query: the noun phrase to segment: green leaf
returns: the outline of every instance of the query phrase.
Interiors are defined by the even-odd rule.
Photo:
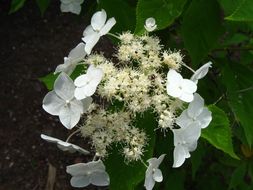
[[[252,121],[253,105],[253,71],[249,68],[240,64],[236,64],[230,63],[232,64],[225,64],[223,68],[222,75],[222,82],[226,85],[227,91],[228,102],[235,116],[235,120],[243,127],[246,138],[249,145],[249,146],[253,146],[253,119]]]
[[[141,182],[142,182],[145,176],[146,167],[139,161],[137,162],[126,164],[123,157],[119,151],[120,151],[121,146],[116,146],[113,150],[109,157],[105,160],[106,170],[109,174],[110,178],[110,185],[109,189],[112,190],[132,190]],[[145,149],[146,151],[143,158],[144,161],[152,157],[153,153],[153,148],[155,141],[155,134],[154,129],[156,128],[157,124],[154,117],[154,114],[150,112],[145,112],[143,116],[139,115],[137,116],[136,121],[136,127],[139,128],[143,129],[146,133],[148,135],[149,139],[148,143]]]
[[[116,24],[112,29],[111,31],[112,33],[126,31],[134,31],[135,21],[135,11],[134,7],[130,6],[130,5],[127,1],[121,0],[100,0],[99,2],[100,8],[103,8],[107,12],[108,18],[111,17],[115,17],[117,23]]]
[[[228,154],[232,157],[238,159],[239,159],[237,155],[234,153],[232,141],[232,137],[231,130],[229,126],[229,121],[225,112],[216,106],[212,105],[208,106],[209,109],[212,113],[212,120],[210,124],[207,128],[203,129],[202,132],[201,136],[218,149],[219,149]]]
[[[12,0],[11,3],[11,7],[9,13],[10,14],[15,12],[22,8],[24,4],[26,1],[27,0]]]
[[[158,30],[164,29],[165,28],[172,24],[177,17],[180,16],[183,10],[186,0],[139,0],[137,5],[136,12],[137,20],[136,24],[135,33],[140,34],[141,34],[145,31],[144,27],[145,21],[147,18],[152,17],[156,19],[156,22]]]
[[[44,13],[48,7],[50,3],[50,0],[36,0],[36,2],[39,8],[42,15],[44,15]]]
[[[39,78],[39,80],[45,84],[48,90],[52,90],[54,85],[54,81],[55,81],[59,74],[57,74],[51,73],[43,77]],[[71,80],[73,80],[78,77],[81,73],[85,71],[85,69],[83,65],[78,65],[71,75],[70,77],[73,79]]]
[[[242,0],[218,0],[218,1],[220,4],[222,8],[223,9],[226,16],[229,15],[231,15],[233,12],[239,5]]]
[[[244,179],[244,176],[246,172],[247,166],[246,168],[246,163],[243,163],[237,167],[234,171],[231,177],[230,183],[229,185],[229,189],[236,189],[236,187],[242,183],[243,183]]]
[[[177,169],[172,170],[168,177],[165,180],[164,178],[165,184],[165,188],[163,189],[174,190],[183,190],[185,189],[184,184],[186,174],[185,176],[185,170],[181,170],[177,168]]]
[[[235,21],[253,21],[253,13],[252,15],[253,9],[253,1],[251,0],[242,0],[231,15],[225,18],[225,19]]]
[[[218,39],[223,32],[222,21],[220,13],[220,8],[218,3],[214,0],[193,0],[189,7],[184,15],[182,26],[182,35],[185,46],[187,50],[188,50],[192,60],[192,63],[196,68],[199,63],[217,44]]]

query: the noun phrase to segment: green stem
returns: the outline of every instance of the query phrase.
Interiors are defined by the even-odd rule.
[[[78,130],[77,130],[70,134],[66,140],[67,143],[71,138],[72,136],[81,131],[80,130],[79,128]]]

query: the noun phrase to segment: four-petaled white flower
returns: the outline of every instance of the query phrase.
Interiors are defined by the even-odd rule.
[[[95,92],[98,85],[102,79],[103,75],[103,73],[102,69],[98,68],[97,69],[94,65],[90,65],[88,69],[86,74],[80,76],[75,79],[74,83],[76,87],[74,94],[77,100],[80,100],[93,95]]]
[[[152,190],[155,184],[155,182],[161,182],[163,180],[163,176],[161,170],[158,168],[161,163],[163,160],[165,156],[165,154],[162,154],[158,159],[156,158],[152,158],[146,161],[150,164],[149,165],[146,171],[145,178],[144,186],[146,189],[147,190]]]
[[[205,128],[208,126],[212,119],[212,115],[211,111],[208,110],[208,108],[204,107],[204,100],[199,94],[195,93],[194,95],[194,99],[189,105],[187,109],[182,112],[180,116],[176,119],[176,123],[182,128],[183,128],[191,124],[196,121],[198,121],[201,128]]]
[[[83,60],[86,54],[85,49],[84,51],[85,45],[84,43],[79,43],[75,48],[71,50],[68,56],[69,57],[64,57],[64,64],[62,64],[58,65],[54,73],[64,72],[69,75],[72,73],[75,68],[79,63],[82,59]]]
[[[174,146],[175,146],[173,155],[174,157],[174,161],[173,166],[174,168],[179,167],[184,163],[185,159],[190,157],[190,152],[195,150],[197,146],[197,142],[200,136],[201,132],[201,128],[198,121],[195,122],[191,124],[186,127],[172,130],[174,135]]]
[[[80,163],[68,166],[67,167],[66,172],[72,175],[71,181],[70,182],[73,187],[77,187],[79,188],[89,186],[87,185],[92,184],[98,186],[108,186],[110,181],[108,173],[105,171],[105,167],[102,161],[100,160],[96,161],[94,161],[87,163]]]
[[[61,73],[55,81],[54,86],[54,90],[51,91],[47,93],[43,100],[43,106],[42,104],[43,109],[49,113],[49,114],[59,116],[59,118],[61,122],[67,129],[71,129],[77,124],[80,119],[81,114],[85,112],[88,108],[92,101],[92,98],[88,97],[84,100],[83,101],[77,100],[74,96],[75,87],[73,82],[71,78],[66,74],[65,73]]]
[[[70,12],[76,14],[80,14],[81,10],[81,4],[82,4],[84,0],[61,0],[61,4],[60,6],[61,12]]]
[[[149,17],[151,18],[146,19],[145,24],[144,26],[147,31],[150,32],[154,31],[157,27],[156,22],[156,21],[153,17]]]
[[[56,143],[59,149],[61,149],[63,151],[67,151],[71,153],[77,152],[76,151],[86,155],[90,153],[90,152],[78,146],[71,143],[66,142],[56,138],[52,137],[42,134],[41,133],[41,138],[48,142],[52,143]]]
[[[199,79],[202,79],[208,72],[209,68],[211,68],[212,62],[209,62],[207,63],[202,66],[197,70],[196,70],[194,74],[192,75],[191,80],[197,84]]]
[[[187,79],[183,79],[183,77],[173,69],[170,69],[167,75],[167,91],[168,95],[181,99],[183,101],[187,102],[191,102],[193,99],[193,93],[196,92],[197,88],[197,85],[192,81]]]
[[[87,54],[90,54],[92,49],[96,44],[99,41],[100,37],[108,33],[112,27],[116,24],[116,21],[114,17],[110,18],[106,23],[106,20],[107,16],[105,11],[102,8],[102,10],[97,12],[92,16],[91,21],[91,25],[87,26],[83,33],[84,38],[83,36],[82,40],[86,43],[85,48],[85,50]]]

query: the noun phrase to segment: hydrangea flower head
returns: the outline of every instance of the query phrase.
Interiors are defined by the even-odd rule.
[[[85,112],[88,108],[92,101],[93,100],[89,97],[87,98],[83,101],[77,100],[74,96],[75,87],[73,82],[71,78],[66,74],[65,73],[61,73],[55,81],[54,86],[54,90],[51,91],[47,93],[43,100],[43,106],[42,104],[43,109],[49,113],[49,114],[59,116],[61,122],[67,129],[71,129],[79,122],[81,114]]]
[[[101,36],[106,35],[116,23],[116,21],[114,17],[110,18],[106,23],[107,16],[106,12],[102,9],[102,10],[97,12],[92,16],[91,21],[91,25],[87,26],[83,33],[84,38],[83,36],[82,40],[86,43],[85,48],[86,53],[90,55],[91,51],[96,44],[99,40]]]
[[[75,48],[71,50],[68,56],[69,57],[64,57],[64,64],[62,64],[58,65],[54,73],[64,72],[69,75],[70,75],[81,60],[85,57],[86,53],[84,49],[85,48],[85,44],[83,43],[79,43]]]
[[[204,107],[204,100],[199,94],[195,93],[194,95],[194,99],[189,105],[187,109],[182,112],[180,116],[176,119],[176,123],[182,128],[183,128],[191,124],[196,121],[198,121],[200,125],[201,128],[206,128],[210,123],[212,119],[212,113],[207,109],[209,108]]]
[[[144,186],[145,186],[146,190],[152,190],[155,184],[155,182],[161,182],[163,180],[163,176],[161,170],[158,168],[161,163],[163,160],[165,156],[165,154],[163,154],[158,158],[152,158],[147,161],[149,164],[149,165],[146,171]]]
[[[105,167],[102,161],[100,160],[96,161],[92,161],[87,163],[80,163],[68,166],[67,167],[66,172],[72,175],[71,181],[70,182],[73,187],[77,187],[79,188],[89,186],[87,185],[92,184],[96,186],[108,186],[110,181],[108,173],[105,171]]]
[[[61,12],[69,12],[79,15],[81,11],[81,4],[82,4],[84,0],[61,0],[61,4],[60,6]]]
[[[197,86],[193,81],[186,79],[183,78],[179,73],[172,69],[170,69],[167,75],[167,91],[168,95],[181,99],[183,101],[187,102],[191,102],[193,99],[193,93],[196,92],[197,88]]]
[[[76,98],[77,99],[79,100],[92,96],[95,92],[98,85],[102,79],[103,75],[103,73],[102,69],[98,68],[97,69],[94,65],[90,65],[88,69],[86,74],[80,76],[75,79],[74,83],[76,87],[74,94]]]
[[[77,151],[83,154],[85,154],[85,155],[90,153],[90,152],[78,146],[71,143],[66,142],[56,138],[52,137],[42,134],[41,133],[41,138],[46,141],[48,142],[55,143],[57,144],[58,148],[62,150],[63,151],[67,151],[71,153],[73,153]]]

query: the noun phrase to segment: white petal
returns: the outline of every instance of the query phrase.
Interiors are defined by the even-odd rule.
[[[85,44],[81,42],[81,43],[78,44],[75,48],[71,50],[68,56],[68,57],[72,59],[72,61],[76,61],[76,62],[80,61],[85,57],[86,53],[84,49],[85,48]]]
[[[167,75],[167,84],[166,86],[168,95],[175,97],[177,97],[181,96],[182,92],[181,85],[183,79],[181,75],[174,70],[172,69],[170,69]]]
[[[90,184],[89,177],[90,176],[76,176],[72,177],[70,181],[71,185],[71,186],[79,188],[88,186]]]
[[[116,23],[116,21],[114,17],[113,17],[109,19],[104,26],[100,31],[99,34],[102,36],[108,33],[111,29]]]
[[[153,168],[158,168],[161,163],[163,160],[166,154],[162,154],[162,156],[161,154],[159,158],[151,158],[147,160],[147,161],[153,170]]]
[[[187,79],[183,79],[182,84],[183,91],[187,93],[192,93],[196,92],[197,88],[197,85],[192,81]]]
[[[212,67],[211,64],[212,66],[212,62],[209,62],[207,63],[202,66],[197,70],[196,70],[194,74],[192,75],[191,80],[196,83],[199,79],[201,79],[207,74],[210,67]]]
[[[94,30],[99,31],[100,31],[105,24],[106,18],[107,17],[106,13],[102,8],[102,10],[97,12],[92,16],[91,20],[91,24]]]
[[[184,162],[186,157],[186,153],[184,147],[182,145],[179,145],[175,146],[173,154],[174,158],[173,168],[176,168],[181,166]]]
[[[93,173],[92,173],[90,177],[90,181],[93,185],[100,186],[108,186],[110,182],[109,178],[109,174],[108,176],[107,172],[103,171],[98,171]]]
[[[180,126],[182,128],[186,127],[194,121],[188,116],[187,111],[188,110],[184,110],[179,117],[176,118],[176,124]]]
[[[85,175],[87,174],[87,168],[85,163],[77,163],[79,164],[75,164],[67,166],[66,171],[68,173],[72,175],[72,176]]]
[[[89,151],[86,150],[78,146],[71,143],[66,142],[62,141],[60,141],[57,143],[59,148],[64,151],[68,151],[72,153],[76,152],[77,151],[81,153],[87,155],[85,154],[89,154]]]
[[[68,173],[72,175],[73,176],[87,175],[88,170],[87,163],[77,163],[79,164],[75,164],[67,166],[66,171]]]
[[[72,0],[59,0],[62,2],[60,3],[68,4],[72,2]]]
[[[90,171],[105,171],[105,166],[101,160],[97,160],[99,161],[92,161],[88,163],[86,163],[87,167],[87,170]]]
[[[144,26],[147,31],[150,32],[151,32],[156,29],[157,25],[156,26],[156,21],[153,17],[149,17],[151,18],[146,19],[145,24]]]
[[[78,113],[84,113],[84,107],[83,102],[79,100],[73,99],[70,103],[71,108],[73,112]]]
[[[75,97],[77,100],[81,100],[88,97],[93,95],[95,93],[96,89],[97,86],[95,85],[91,85],[92,83],[89,85],[88,85],[78,88],[75,89],[75,94],[74,92]]]
[[[61,73],[55,81],[54,86],[54,90],[59,97],[65,100],[71,100],[74,96],[74,92],[75,88],[74,84],[72,80],[67,74],[63,73]]]
[[[183,92],[179,98],[180,99],[185,102],[189,102],[188,103],[192,101],[193,101],[194,97],[192,93],[189,93]]]
[[[146,175],[145,179],[144,186],[146,189],[147,190],[152,190],[155,184],[155,182],[152,175],[147,175],[149,176]]]
[[[184,127],[185,131],[184,129],[182,136],[180,137],[189,144],[195,143],[199,138],[201,134],[201,130],[200,123],[197,121],[194,122],[185,128]]]
[[[75,14],[79,15],[81,11],[81,5],[79,3],[73,2],[71,4],[70,12],[74,13]]]
[[[67,74],[67,75],[71,75],[74,70],[76,66],[76,64],[72,64],[71,61],[71,60],[69,60],[63,64],[61,64],[57,66],[55,71],[54,74],[61,72],[63,72]]]
[[[42,134],[41,133],[41,137],[42,139],[48,141],[46,142],[55,143],[59,142],[62,140],[52,137]]]
[[[88,75],[86,74],[82,74],[84,75],[81,75],[75,79],[74,84],[76,87],[81,87],[87,85],[88,82],[89,84],[90,79]]]
[[[80,112],[74,112],[77,110],[73,109],[73,105],[72,107],[71,104],[67,106],[66,106],[63,108],[62,108],[60,113],[59,116],[61,122],[67,129],[71,129],[79,122],[80,118]]]
[[[62,13],[63,12],[70,12],[70,9],[69,4],[61,3],[60,8]]]
[[[84,113],[88,110],[90,105],[92,102],[92,98],[90,97],[88,97],[82,100]]]
[[[157,182],[162,182],[163,181],[163,177],[162,173],[160,169],[155,169],[154,173],[153,174],[153,179]]]
[[[198,140],[199,136],[200,138],[201,130],[200,124],[197,120],[186,127],[178,129],[174,129],[172,130],[174,135],[174,146],[178,146],[177,145],[182,143],[185,144],[190,144]]]
[[[84,38],[85,36],[89,36],[93,34],[94,32],[95,34],[95,32],[90,24],[89,26],[87,26],[83,32],[83,34]],[[85,40],[84,42],[86,42]]]
[[[210,123],[212,119],[212,113],[207,109],[209,108],[203,108],[203,110],[199,116],[198,115],[197,119],[200,123],[201,128],[206,128]]]
[[[42,106],[45,111],[52,115],[59,115],[61,109],[65,104],[64,100],[63,100],[57,96],[57,94],[53,91],[51,91],[47,93],[43,100],[43,104]]]
[[[199,94],[195,93],[194,95],[194,99],[193,100],[189,105],[187,109],[187,112],[190,117],[195,119],[202,111],[204,107],[204,100]]]
[[[100,35],[98,33],[94,33],[91,35],[87,36],[87,40],[86,37],[82,38],[84,42],[85,41],[86,41],[85,50],[85,52],[89,55],[91,52],[93,48],[99,40],[100,39]]]
[[[172,83],[176,82],[177,84],[181,84],[181,83],[183,79],[181,75],[174,70],[172,69],[171,68],[167,74],[167,82],[171,82]]]

